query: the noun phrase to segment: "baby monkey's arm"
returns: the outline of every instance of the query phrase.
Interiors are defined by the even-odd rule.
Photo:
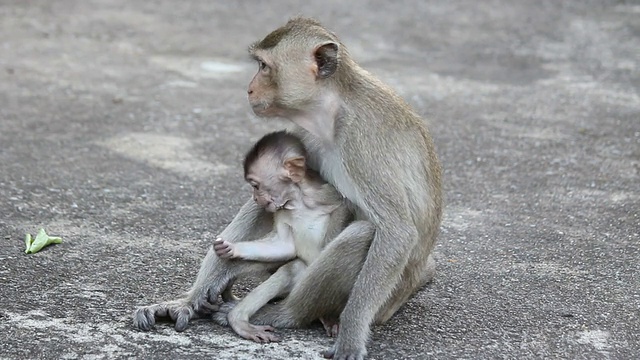
[[[258,240],[235,243],[231,243],[219,238],[214,241],[214,249],[217,255],[222,258],[238,259],[267,262],[274,262],[290,260],[296,258],[296,251],[291,229],[287,224],[277,222],[275,225],[275,230],[264,238]]]

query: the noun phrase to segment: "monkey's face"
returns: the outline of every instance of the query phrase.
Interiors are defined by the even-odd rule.
[[[248,99],[254,113],[261,117],[287,117],[308,109],[316,91],[316,77],[311,53],[304,57],[297,53],[286,54],[284,50],[271,49],[270,51],[258,50],[253,54],[258,64],[258,70],[251,81],[248,88]]]
[[[259,162],[252,166],[245,180],[252,186],[253,198],[256,203],[270,212],[275,212],[282,209],[291,209],[292,205],[291,200],[295,200],[299,192],[299,186],[291,180],[284,169],[280,168],[276,171],[273,166],[267,166]]]
[[[258,71],[249,85],[248,92],[249,101],[255,114],[262,117],[286,117],[297,116],[313,110],[318,103],[320,94],[328,89],[326,80],[332,77],[339,67],[339,42],[335,35],[325,29],[319,23],[302,21],[302,23],[290,22],[284,26],[273,31],[264,38],[250,46],[249,53],[257,61]]]
[[[280,112],[274,104],[277,97],[277,89],[276,72],[272,63],[267,64],[267,62],[261,58],[256,57],[258,64],[258,70],[249,85],[248,92],[248,99],[253,111],[257,116],[268,117],[278,116]]]
[[[292,188],[297,186],[286,179],[283,180],[269,181],[262,182],[250,181],[249,182],[253,189],[253,198],[256,203],[270,212],[275,212],[282,209],[290,209],[291,207],[290,201],[292,200]]]

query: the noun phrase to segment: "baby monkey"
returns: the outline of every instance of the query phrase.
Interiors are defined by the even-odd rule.
[[[214,241],[214,249],[218,257],[223,258],[265,262],[289,261],[241,300],[227,315],[227,321],[234,331],[244,338],[260,342],[278,341],[271,326],[257,326],[249,323],[249,318],[264,305],[274,298],[286,295],[303,275],[306,269],[319,255],[323,248],[343,230],[351,219],[349,210],[343,197],[334,187],[321,178],[319,174],[306,166],[307,160],[307,151],[299,138],[282,130],[264,135],[246,155],[244,161],[244,178],[253,188],[253,199],[267,211],[274,214],[274,227],[267,236],[259,240],[231,243],[219,238]],[[320,318],[330,337],[337,334],[337,322]],[[224,311],[213,317],[224,323]]]

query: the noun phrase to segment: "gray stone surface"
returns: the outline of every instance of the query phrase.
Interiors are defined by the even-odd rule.
[[[188,287],[213,236],[230,220],[249,193],[242,181],[240,158],[254,139],[281,125],[252,117],[244,91],[256,66],[247,59],[246,46],[297,13],[316,17],[337,32],[359,62],[393,86],[429,120],[446,173],[446,214],[436,252],[440,267],[436,281],[419,292],[388,324],[374,328],[369,349],[371,359],[481,358],[530,359],[638,359],[640,353],[640,1],[516,1],[496,0],[264,2],[239,1],[3,0],[0,6],[0,359],[109,359],[113,358],[194,359],[312,359],[332,343],[319,328],[279,331],[285,339],[281,344],[257,345],[238,338],[228,329],[200,319],[181,334],[165,323],[148,333],[132,330],[129,317],[134,307],[176,297]],[[42,227],[65,240],[34,255],[24,255],[23,235]],[[239,287],[241,294],[253,283]]]

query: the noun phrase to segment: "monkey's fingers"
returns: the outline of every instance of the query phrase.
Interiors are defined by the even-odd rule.
[[[191,307],[187,306],[173,306],[168,308],[168,313],[171,319],[175,321],[175,325],[174,327],[176,331],[180,332],[184,331],[187,327],[190,320],[194,317],[195,313]]]
[[[223,243],[214,243],[213,248],[216,250],[228,248],[230,246],[226,243],[222,242]]]
[[[219,248],[214,248],[217,256],[222,257],[228,257],[232,256],[232,253],[231,253],[233,249],[229,246],[225,244],[224,246],[220,246]]]
[[[229,258],[233,258],[233,254],[230,249],[228,252],[224,253],[219,255],[219,257],[227,259]]]

